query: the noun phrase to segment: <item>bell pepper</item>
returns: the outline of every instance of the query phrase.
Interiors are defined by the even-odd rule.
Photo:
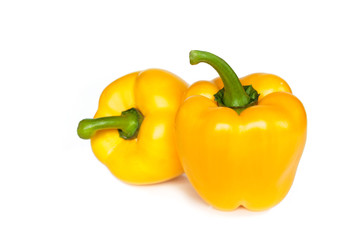
[[[297,167],[305,145],[307,124],[306,113],[302,103],[293,95],[289,86],[284,80],[277,76],[271,74],[257,73],[239,79],[235,73],[225,61],[217,56],[207,52],[199,51],[190,51],[190,61],[192,65],[204,62],[212,66],[221,76],[212,82],[202,81],[193,84],[185,93],[185,100],[180,107],[176,119],[176,139],[178,152],[185,172],[189,180],[199,194],[207,203],[220,210],[231,211],[241,206],[251,210],[258,211],[268,209],[279,203],[287,194],[293,182]]]
[[[105,88],[100,97],[98,109],[93,119],[85,119],[80,121],[77,132],[82,139],[91,139],[91,146],[95,155],[116,177],[125,182],[133,184],[152,184],[168,180],[182,174],[183,170],[175,150],[175,116],[187,85],[182,79],[167,71],[156,69],[151,69],[132,73],[118,79]]]

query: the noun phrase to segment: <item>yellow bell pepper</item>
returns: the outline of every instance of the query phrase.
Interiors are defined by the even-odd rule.
[[[80,122],[78,128],[78,135],[84,139],[91,139],[92,150],[97,158],[120,180],[133,184],[151,184],[165,181],[180,175],[183,171],[175,149],[175,116],[187,85],[182,79],[167,71],[156,69],[150,69],[144,71],[132,73],[118,79],[105,88],[100,98],[98,110],[93,119],[85,119]]]
[[[293,95],[289,86],[283,79],[271,74],[253,74],[239,79],[234,72],[224,60],[210,53],[201,51],[190,51],[190,63],[194,65],[204,61],[214,67],[221,77],[212,82],[201,81],[194,84],[186,91],[184,98],[186,99],[180,107],[176,119],[177,148],[184,169],[190,181],[198,193],[207,203],[220,210],[234,210],[240,206],[256,211],[268,209],[279,203],[287,194],[292,184],[301,155],[303,151],[306,139],[307,120],[305,110],[301,102]]]

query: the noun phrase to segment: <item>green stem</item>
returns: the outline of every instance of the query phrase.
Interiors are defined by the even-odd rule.
[[[125,139],[132,139],[136,138],[143,119],[143,116],[140,111],[134,108],[132,108],[122,112],[121,116],[115,116],[105,117],[93,119],[84,119],[80,121],[77,130],[78,136],[83,139],[89,139],[94,136],[97,131],[105,129],[117,129],[121,137]]]
[[[189,54],[190,60],[190,64],[193,65],[197,64],[201,62],[204,62],[212,66],[218,73],[222,80],[224,84],[224,91],[223,102],[226,107],[243,107],[249,104],[251,100],[247,93],[245,92],[244,88],[241,84],[236,74],[233,70],[224,60],[217,56],[211,53],[203,51],[193,50]]]

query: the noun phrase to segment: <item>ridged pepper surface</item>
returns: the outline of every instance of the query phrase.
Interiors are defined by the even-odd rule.
[[[190,56],[191,64],[206,62],[215,68],[221,77],[212,82],[202,81],[193,84],[184,95],[185,100],[180,107],[176,120],[177,147],[181,162],[190,181],[198,193],[207,203],[220,210],[234,210],[240,206],[256,211],[268,209],[279,203],[286,196],[293,182],[299,161],[303,151],[306,139],[307,120],[305,110],[301,102],[293,95],[289,86],[283,79],[271,74],[253,74],[239,79],[234,72],[224,60],[210,53],[201,51],[191,51]]]
[[[134,184],[150,184],[165,181],[180,175],[183,171],[175,147],[175,116],[187,85],[184,81],[170,72],[158,69],[151,69],[132,73],[118,79],[107,86],[101,95],[98,109],[93,119],[85,119],[80,122],[78,128],[78,135],[82,138],[91,140],[92,149],[96,157],[118,178],[123,181]]]

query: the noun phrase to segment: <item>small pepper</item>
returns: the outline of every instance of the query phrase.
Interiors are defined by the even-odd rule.
[[[93,119],[85,119],[80,121],[77,132],[80,138],[91,139],[92,149],[96,157],[120,180],[133,184],[152,184],[168,180],[182,174],[183,170],[175,150],[175,116],[181,101],[181,97],[188,86],[182,79],[167,71],[156,69],[150,69],[144,71],[132,73],[118,79],[105,88],[100,98],[98,110]]]
[[[185,93],[185,99],[178,112],[176,120],[177,149],[184,169],[190,181],[200,196],[207,202],[214,207],[221,210],[234,210],[240,206],[256,211],[268,209],[279,203],[286,195],[292,184],[301,155],[303,151],[306,139],[307,120],[305,110],[301,102],[293,95],[289,86],[283,79],[271,74],[256,73],[239,79],[229,65],[222,59],[210,53],[201,51],[190,51],[190,61],[192,65],[202,62],[209,63],[221,76],[212,82],[201,81],[193,84]]]

